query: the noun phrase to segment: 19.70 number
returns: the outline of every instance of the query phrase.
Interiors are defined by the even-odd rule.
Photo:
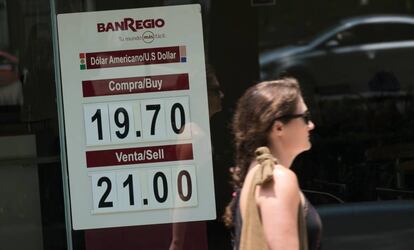
[[[172,98],[166,98],[124,102],[98,103],[84,105],[84,113],[86,137],[86,142],[87,146],[94,145],[113,144],[148,141],[186,139],[191,138],[191,133],[188,97],[176,97]]]

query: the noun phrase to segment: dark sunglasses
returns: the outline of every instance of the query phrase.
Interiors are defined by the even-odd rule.
[[[309,124],[311,120],[311,115],[309,111],[304,112],[306,113],[300,114],[289,114],[278,117],[275,118],[274,121],[279,120],[283,120],[287,121],[292,119],[301,118],[303,119],[306,124]]]

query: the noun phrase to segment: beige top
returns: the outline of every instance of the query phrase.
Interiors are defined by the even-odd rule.
[[[268,249],[263,228],[255,198],[255,192],[256,186],[266,184],[273,181],[273,172],[274,164],[278,163],[276,159],[271,154],[267,147],[261,147],[256,150],[256,159],[259,165],[257,170],[254,174],[250,188],[248,193],[246,207],[244,213],[243,223],[241,232],[240,245],[240,250],[264,250]],[[300,250],[307,250],[308,248],[307,234],[302,200],[301,198],[301,203],[298,207],[298,217],[299,247]]]

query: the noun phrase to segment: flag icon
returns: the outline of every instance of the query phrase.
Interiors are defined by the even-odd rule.
[[[86,55],[85,53],[81,53],[79,54],[80,62],[80,68],[81,70],[85,70],[86,68]]]
[[[180,60],[180,62],[187,62],[186,51],[186,46],[179,46]]]

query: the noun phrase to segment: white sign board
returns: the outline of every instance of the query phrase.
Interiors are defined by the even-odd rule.
[[[215,219],[215,207],[208,111],[206,78],[200,5],[176,6],[66,14],[58,14],[58,29],[64,114],[73,229],[85,229],[152,224]]]

